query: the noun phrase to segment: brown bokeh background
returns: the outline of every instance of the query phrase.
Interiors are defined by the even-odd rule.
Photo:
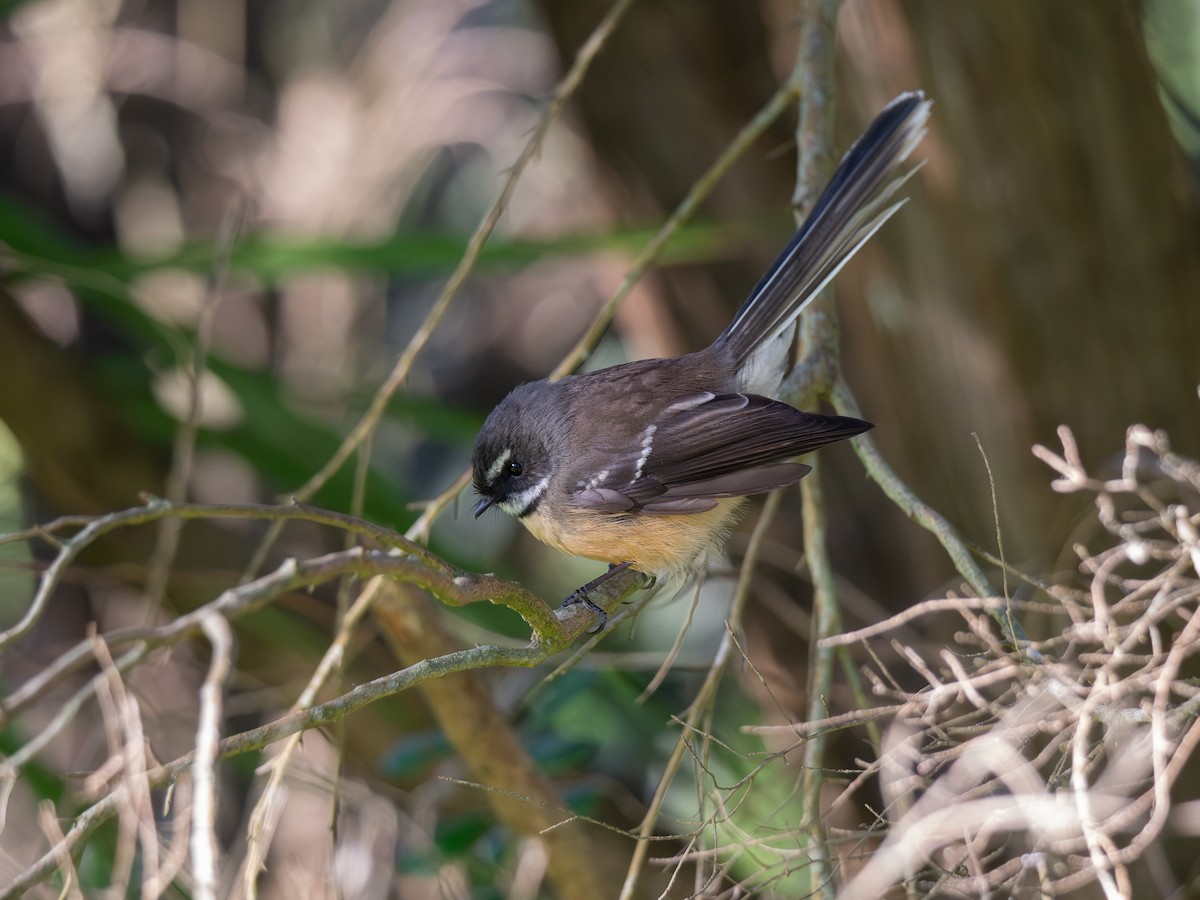
[[[204,501],[253,501],[292,491],[325,460],[421,322],[461,249],[538,120],[545,99],[608,3],[427,0],[356,2],[29,0],[0,6],[0,181],[6,229],[0,240],[0,443],[0,511],[12,528],[57,515],[114,511],[163,490],[172,452],[172,418],[186,408],[182,361],[210,294],[211,249],[239,209],[245,218],[214,315],[205,414],[189,496]],[[969,539],[995,551],[997,523],[1010,562],[1048,581],[1072,570],[1083,508],[1049,490],[1050,474],[1029,452],[1069,424],[1094,471],[1120,450],[1129,424],[1166,429],[1180,453],[1200,453],[1200,220],[1195,161],[1200,150],[1183,4],[847,0],[838,11],[836,125],[839,151],[896,92],[921,87],[935,106],[905,207],[837,279],[844,370],[885,455],[901,476]],[[402,529],[413,517],[406,504],[441,492],[468,462],[472,429],[514,383],[548,374],[620,282],[642,229],[656,226],[788,74],[796,55],[795,7],[784,2],[641,0],[612,37],[518,188],[489,256],[441,324],[375,439],[365,516]],[[795,116],[779,122],[718,184],[673,260],[640,282],[589,365],[688,351],[712,339],[791,231]],[[5,677],[18,682],[94,619],[105,627],[157,618],[202,602],[243,570],[254,530],[188,526],[163,611],[138,598],[153,533],[116,539],[100,548],[20,655],[5,660]],[[851,627],[960,584],[935,540],[908,522],[863,475],[849,447],[827,453],[831,546]],[[757,661],[778,678],[774,695],[795,716],[804,711],[808,586],[796,573],[800,503],[790,498],[773,528],[761,597],[746,625]],[[333,616],[323,598],[298,597],[242,633],[240,694],[247,722],[294,692]],[[463,567],[501,571],[547,596],[562,596],[596,569],[552,555],[505,521],[471,522],[464,503],[435,530],[434,548]],[[377,758],[423,715],[401,698],[345,738],[356,776],[378,788]],[[176,684],[140,685],[163,720],[190,721],[188,673]],[[4,574],[6,622],[21,612],[38,559],[18,556]],[[385,648],[365,636],[357,650],[362,674],[396,667]],[[326,534],[293,529],[282,552],[303,555],[331,545]],[[327,506],[350,509],[349,476],[318,497]],[[382,789],[363,793],[362,810],[389,820]],[[86,741],[51,764],[88,768]],[[651,626],[638,647],[670,643]],[[976,435],[994,475],[996,505]],[[331,779],[338,762],[313,763]]]

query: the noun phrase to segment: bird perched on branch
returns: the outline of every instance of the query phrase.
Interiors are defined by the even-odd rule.
[[[873,427],[860,419],[802,411],[774,398],[786,374],[784,362],[796,319],[808,303],[903,203],[892,198],[907,175],[897,169],[924,135],[930,104],[920,92],[901,94],[881,112],[845,155],[812,211],[724,330],[708,348],[679,357],[636,361],[552,382],[545,380],[518,385],[489,415],[473,447],[473,482],[479,497],[475,517],[494,506],[518,518],[536,538],[564,552],[611,563],[610,571],[568,599],[586,602],[586,590],[620,569],[631,568],[660,580],[676,579],[691,572],[709,552],[721,546],[747,497],[793,484],[811,470],[795,458]]]

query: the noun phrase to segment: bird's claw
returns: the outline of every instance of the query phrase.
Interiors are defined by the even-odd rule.
[[[587,634],[594,634],[603,630],[607,626],[608,616],[605,610],[591,600],[586,585],[576,590],[563,601],[562,608],[574,605],[582,605],[593,613],[597,619],[597,624],[588,630]]]
[[[608,620],[608,615],[606,611],[591,600],[589,592],[631,566],[630,562],[610,564],[607,571],[595,579],[577,589],[562,602],[562,607],[580,604],[594,613],[598,621],[597,625],[593,628],[588,630],[587,634],[594,634],[600,632],[606,627]]]

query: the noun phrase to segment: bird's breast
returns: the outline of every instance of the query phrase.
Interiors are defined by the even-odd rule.
[[[695,565],[704,555],[722,546],[744,503],[744,498],[721,499],[714,509],[701,513],[673,515],[652,515],[644,513],[599,513],[574,509],[550,515],[543,506],[521,520],[532,534],[541,541],[565,553],[612,563],[630,562],[635,570],[661,578],[679,574]]]

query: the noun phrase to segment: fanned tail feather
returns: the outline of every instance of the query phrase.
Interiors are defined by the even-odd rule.
[[[846,154],[810,214],[715,343],[732,355],[741,371],[758,349],[793,323],[808,302],[821,291],[854,254],[904,202],[891,199],[913,170],[898,174],[894,172],[923,137],[931,105],[920,91],[897,96],[876,118]]]

